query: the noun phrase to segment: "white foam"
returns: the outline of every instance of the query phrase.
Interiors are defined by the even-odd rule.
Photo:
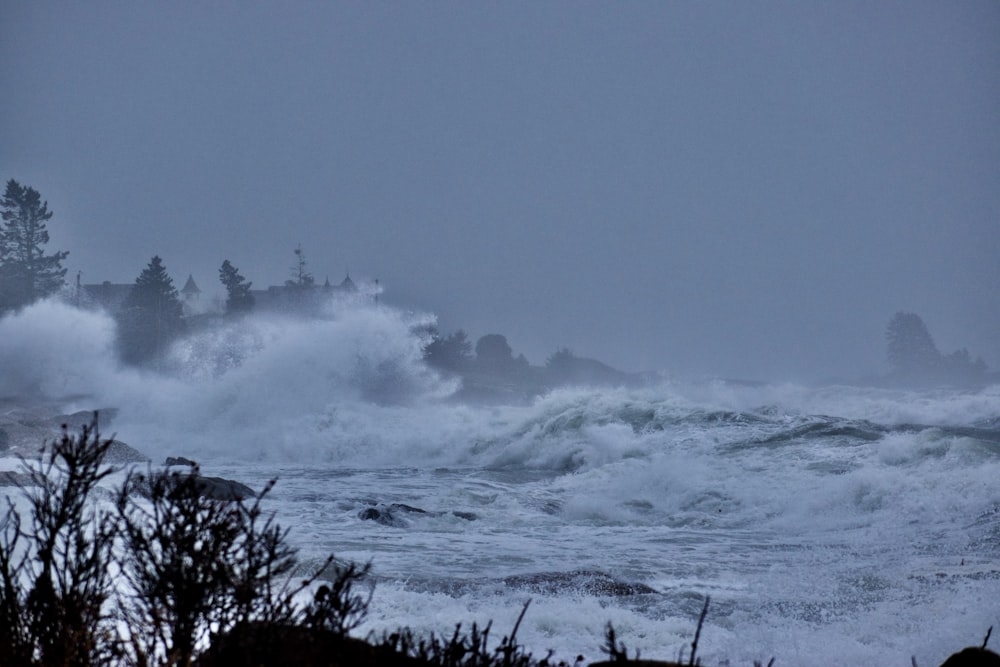
[[[168,363],[147,372],[121,368],[114,356],[114,321],[102,314],[45,301],[0,321],[0,395],[72,398],[75,408],[118,406],[117,435],[154,458],[182,454],[201,460],[207,470],[258,486],[275,474],[281,478],[268,504],[279,511],[307,558],[321,558],[328,551],[359,560],[373,559],[382,579],[367,630],[393,629],[400,625],[449,633],[455,622],[494,619],[498,631],[510,628],[526,597],[535,597],[519,638],[539,654],[552,647],[571,662],[578,652],[597,660],[606,621],[613,621],[621,639],[647,657],[672,658],[690,639],[696,617],[681,602],[710,591],[719,604],[702,637],[702,661],[744,664],[777,656],[780,664],[903,663],[914,654],[920,664],[939,664],[950,652],[976,641],[1000,613],[1000,581],[991,566],[997,545],[1000,462],[996,444],[948,427],[973,425],[1000,416],[1000,386],[976,391],[905,391],[847,387],[816,388],[669,382],[637,390],[571,388],[553,392],[526,406],[472,407],[444,400],[455,387],[422,365],[420,332],[430,317],[362,304],[345,305],[319,320],[258,316],[186,337],[173,347]],[[599,570],[655,586],[665,595],[643,603],[569,590],[540,594],[520,589],[467,589],[446,595],[444,581],[581,569]],[[370,504],[395,502],[421,507],[430,514],[409,516],[404,529],[360,520],[358,512]],[[458,518],[451,511],[473,512],[476,520]],[[410,577],[431,583],[408,587]]]

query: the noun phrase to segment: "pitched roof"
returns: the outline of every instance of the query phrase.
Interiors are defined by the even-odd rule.
[[[201,291],[193,280],[193,276],[190,274],[184,286],[181,290],[181,293],[186,295],[193,294],[200,294]]]

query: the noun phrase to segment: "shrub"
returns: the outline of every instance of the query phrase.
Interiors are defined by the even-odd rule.
[[[287,531],[263,512],[261,503],[274,481],[249,505],[241,499],[221,501],[206,498],[197,474],[158,473],[128,474],[116,495],[114,508],[95,502],[95,489],[114,469],[101,464],[113,441],[99,439],[97,413],[90,424],[82,426],[80,436],[70,436],[67,429],[36,463],[22,463],[32,485],[23,491],[30,512],[28,525],[22,526],[21,514],[10,498],[0,525],[0,665],[79,666],[117,664],[152,665],[188,665],[213,642],[240,629],[255,628],[265,635],[289,628],[322,629],[342,637],[362,621],[371,598],[355,594],[352,586],[369,573],[370,565],[333,567],[330,584],[320,587],[311,603],[301,606],[295,596],[314,584],[318,575],[293,584],[289,576],[297,552],[287,543]],[[333,563],[331,555],[320,572]]]
[[[105,663],[115,655],[114,634],[106,608],[111,588],[109,568],[119,525],[114,514],[97,509],[87,500],[99,482],[112,471],[100,465],[113,440],[100,440],[96,412],[91,424],[82,426],[80,436],[71,436],[64,424],[62,436],[50,447],[43,448],[40,459],[32,464],[21,462],[34,485],[24,492],[30,511],[27,530],[9,497],[0,535],[0,665],[85,665]]]
[[[198,646],[207,644],[213,634],[225,633],[237,625],[255,621],[282,623],[290,621],[294,614],[290,591],[274,591],[274,579],[288,574],[294,564],[295,551],[285,541],[287,533],[270,518],[262,518],[261,500],[273,483],[250,505],[245,505],[242,500],[223,502],[203,498],[196,470],[192,474],[164,473],[129,475],[118,494],[118,504],[125,555],[123,570],[132,592],[122,608],[131,627],[145,629],[143,633],[134,633],[129,642],[132,659],[141,664],[163,659],[169,664],[190,664]],[[148,503],[134,502],[138,495],[147,495]]]

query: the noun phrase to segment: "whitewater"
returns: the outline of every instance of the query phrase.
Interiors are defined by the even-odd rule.
[[[532,601],[517,638],[540,658],[551,648],[560,659],[599,661],[608,621],[628,648],[649,658],[672,659],[689,646],[705,596],[712,600],[698,649],[703,665],[748,665],[775,656],[777,665],[900,664],[936,665],[962,646],[981,643],[987,628],[1000,623],[1000,387],[911,391],[845,386],[756,385],[664,379],[641,388],[567,387],[518,405],[468,405],[450,399],[459,382],[436,374],[421,361],[428,315],[363,304],[338,303],[321,319],[259,315],[190,334],[153,370],[124,369],[114,357],[115,323],[107,315],[49,301],[0,320],[0,398],[65,410],[115,408],[114,418],[102,428],[161,463],[167,455],[196,459],[204,473],[238,480],[258,489],[278,479],[265,504],[290,531],[305,571],[332,553],[339,559],[373,562],[375,591],[369,616],[357,635],[409,626],[419,632],[450,633],[456,623],[493,621],[497,637],[510,630],[527,599]]]

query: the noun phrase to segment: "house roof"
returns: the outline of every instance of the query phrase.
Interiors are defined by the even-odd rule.
[[[189,276],[184,286],[181,290],[181,293],[187,295],[194,295],[199,294],[202,292],[198,287],[193,279],[193,277],[190,273]]]

